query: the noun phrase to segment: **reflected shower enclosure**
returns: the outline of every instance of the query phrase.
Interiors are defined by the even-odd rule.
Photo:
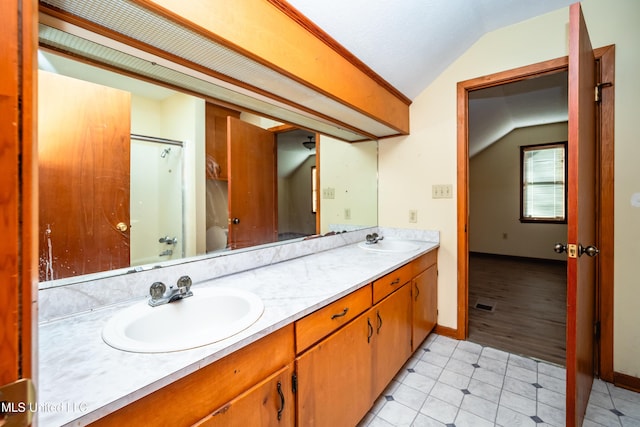
[[[134,266],[175,259],[184,258],[184,225],[183,176],[183,142],[138,135],[131,135],[131,190],[130,194],[131,230],[131,265]]]

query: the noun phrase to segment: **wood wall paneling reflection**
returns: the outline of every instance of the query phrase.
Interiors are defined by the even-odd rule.
[[[130,142],[130,93],[54,74],[39,71],[39,168],[40,182],[39,207],[40,219],[39,235],[40,281],[51,280],[130,266],[129,246]],[[116,228],[120,222],[127,227],[124,231]]]

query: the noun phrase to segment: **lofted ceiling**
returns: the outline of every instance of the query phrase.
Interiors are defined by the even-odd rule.
[[[575,0],[355,0],[288,0],[289,3],[406,96],[412,100],[432,83],[434,79],[486,33],[568,6]],[[483,94],[478,93],[469,108],[479,113],[477,117],[470,115],[470,154],[476,153],[517,127],[529,126],[566,120],[566,74],[507,87],[489,90]]]
[[[565,71],[475,91],[469,93],[469,156],[472,157],[515,129],[546,124],[564,122],[568,121],[568,73]]]

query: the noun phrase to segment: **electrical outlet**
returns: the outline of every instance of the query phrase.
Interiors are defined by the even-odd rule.
[[[350,220],[351,218],[351,212],[350,208],[345,208],[344,211],[344,219],[346,220]]]
[[[409,223],[417,223],[417,210],[409,210]]]
[[[335,199],[335,188],[329,187],[322,189],[322,193],[323,199]]]

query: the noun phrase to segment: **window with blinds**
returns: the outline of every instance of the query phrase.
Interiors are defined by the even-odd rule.
[[[520,221],[525,222],[566,222],[566,142],[558,143],[521,147],[521,210]]]

